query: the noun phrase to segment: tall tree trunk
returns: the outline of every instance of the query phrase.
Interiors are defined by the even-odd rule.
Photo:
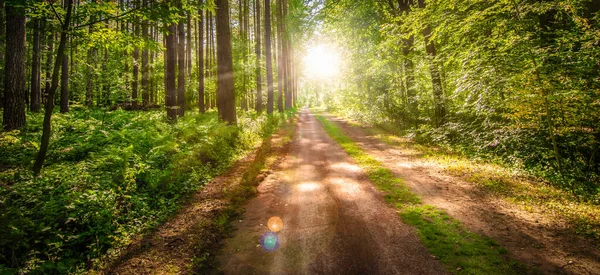
[[[167,115],[169,120],[173,121],[177,119],[177,94],[175,78],[176,76],[175,69],[176,71],[177,53],[177,44],[176,40],[177,30],[177,24],[173,24],[168,26],[166,35],[165,36],[166,51],[165,56],[166,65],[165,66],[165,98],[167,111]]]
[[[186,34],[186,55],[187,69],[186,71],[188,79],[191,83],[192,78],[191,77],[193,67],[192,62],[193,62],[192,57],[192,31],[191,33],[192,27],[191,15],[188,11],[187,17]]]
[[[260,23],[261,17],[261,9],[260,0],[255,0],[255,39],[256,47],[255,45],[256,63],[256,101],[255,110],[260,113],[262,110],[262,90],[261,67],[261,27]]]
[[[41,81],[40,72],[41,68],[40,55],[40,20],[36,18],[33,22],[34,27],[33,32],[33,48],[32,61],[31,84],[31,93],[30,110],[35,113],[40,112],[41,106]]]
[[[177,90],[177,94],[178,116],[184,117],[186,99],[185,101],[185,81],[186,69],[185,54],[186,56],[185,47],[185,26],[184,21],[185,20],[181,19],[178,24],[178,51],[177,49],[178,57],[178,72],[177,76],[178,81]],[[182,3],[180,0],[179,4],[179,8],[182,9]]]
[[[61,77],[61,81],[60,106],[60,111],[61,113],[65,113],[69,112],[69,60],[68,55],[65,54],[65,55],[62,62]]]
[[[292,102],[291,79],[291,65],[290,54],[291,50],[290,47],[291,43],[288,31],[287,20],[288,8],[288,4],[287,0],[282,0],[282,8],[283,14],[282,21],[282,39],[284,66],[284,77],[285,99],[285,109],[291,109]]]
[[[197,53],[198,57],[198,91],[199,95],[198,100],[199,111],[204,114],[206,110],[205,105],[205,91],[204,76],[205,72],[204,59],[204,25],[203,10],[199,8],[198,15],[198,27],[197,31],[198,41],[198,49]],[[198,0],[198,6],[202,8],[202,0]]]
[[[412,49],[414,42],[414,38],[411,34],[411,36],[402,40],[402,50],[404,61],[404,67],[406,78],[406,94],[410,116],[409,120],[411,121],[414,127],[417,127],[419,115],[418,110],[418,103],[416,95],[415,87],[414,72],[414,65],[412,60],[409,56],[412,51]],[[400,14],[409,13],[413,4],[413,0],[398,0]]]
[[[51,24],[47,24],[47,26],[50,30],[50,34],[47,37],[47,45],[48,49],[47,52],[46,67],[45,88],[43,92],[42,99],[42,103],[46,103],[47,96],[51,87],[51,79],[52,65],[52,61],[54,53],[54,30],[52,29]]]
[[[54,96],[58,87],[59,77],[59,73],[65,53],[68,29],[69,29],[73,3],[73,0],[66,0],[67,11],[63,25],[56,59],[52,75],[52,83],[45,106],[45,113],[43,127],[42,138],[39,151],[34,164],[33,169],[35,176],[39,176],[44,161],[49,143],[49,139],[51,134],[51,119],[54,106]]]
[[[267,103],[267,114],[272,114],[274,105],[273,84],[273,71],[271,57],[272,59],[271,48],[271,21],[270,0],[265,0],[265,16],[264,14],[265,22],[265,45],[266,63],[267,85],[267,90],[268,94]]]
[[[207,8],[206,13],[206,41],[205,70],[205,77],[209,80],[211,76],[210,72],[211,68],[211,39],[212,25],[211,23],[212,21],[210,12]],[[210,98],[211,92],[212,91],[208,91],[205,96],[206,108],[207,110],[212,108],[211,97]]]
[[[132,87],[132,92],[131,97],[132,101],[132,105],[134,109],[138,106],[138,102],[139,72],[139,48],[136,43],[133,52],[133,64]],[[133,23],[134,33],[134,37],[138,38],[140,33],[140,27],[139,20],[135,20],[137,21]],[[136,3],[136,9],[138,6]]]
[[[277,12],[276,10],[277,26],[277,42],[278,56],[277,54],[278,64],[277,76],[278,84],[278,95],[277,106],[279,112],[283,112],[283,98],[284,88],[283,79],[285,74],[283,50],[283,23],[282,14],[283,10],[282,5],[282,0],[276,0]]]
[[[442,83],[438,66],[436,59],[436,50],[434,42],[430,40],[431,34],[431,29],[429,25],[426,25],[422,32],[424,37],[424,41],[426,46],[427,57],[429,61],[430,73],[431,74],[433,91],[435,110],[435,123],[437,127],[438,127],[444,124],[446,113],[445,106],[445,102]],[[425,8],[425,4],[424,0],[418,0],[418,5],[421,9]]]
[[[144,41],[144,46],[142,52],[142,102],[143,106],[149,106],[149,99],[150,95],[149,90],[149,66],[148,62],[149,56],[148,44],[150,39],[148,32],[148,20],[144,19],[142,23],[142,37]],[[148,4],[147,0],[143,0],[143,5],[145,8]]]
[[[93,106],[93,97],[94,85],[95,73],[96,49],[93,47],[89,47],[87,54],[87,60],[86,83],[86,106],[91,107]],[[93,31],[93,25],[89,25],[89,33],[91,34]],[[93,16],[90,20],[93,22],[95,19]],[[127,65],[127,61],[126,62]]]
[[[217,56],[218,73],[217,86],[217,103],[219,116],[222,120],[227,122],[232,125],[236,124],[236,110],[235,97],[234,78],[231,41],[231,34],[229,12],[229,5],[228,0],[216,0],[216,6]]]
[[[5,79],[5,90],[3,117],[3,126],[4,130],[10,130],[22,128],[26,125],[25,106],[26,93],[25,86],[25,56],[26,50],[25,46],[26,34],[26,21],[24,7],[15,6],[11,3],[7,3],[5,8],[6,12],[6,23],[7,27],[6,34]]]
[[[5,37],[6,28],[5,19],[6,21],[5,12],[5,4],[4,0],[0,0],[0,38]],[[0,66],[0,108],[4,108],[4,77],[5,75],[4,66]],[[3,64],[5,59],[5,51],[6,53],[5,44],[5,39],[0,39],[0,64]]]

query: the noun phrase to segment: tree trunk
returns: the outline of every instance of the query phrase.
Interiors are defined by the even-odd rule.
[[[142,84],[141,82],[142,88],[142,106],[149,106],[149,66],[148,62],[149,56],[148,43],[150,39],[148,32],[148,20],[143,20],[142,25],[142,37],[144,41],[144,46],[142,52]],[[143,6],[145,7],[148,5],[147,0],[143,0]]]
[[[272,59],[271,48],[271,19],[270,4],[270,0],[265,0],[265,16],[264,14],[265,22],[265,48],[266,46],[265,52],[266,56],[267,90],[268,94],[267,107],[267,114],[272,114],[274,105],[273,84],[273,71],[271,57]]]
[[[261,15],[261,9],[260,0],[255,0],[255,39],[256,47],[255,45],[256,63],[256,67],[255,71],[256,75],[256,101],[255,110],[260,113],[262,110],[262,90],[261,67],[261,27],[260,23]]]
[[[177,94],[178,116],[184,117],[185,107],[185,79],[186,69],[185,54],[186,56],[185,47],[185,25],[183,19],[181,19],[178,24],[178,51],[177,49],[178,57],[178,71],[177,78],[178,82],[177,89]],[[180,10],[182,6],[181,0],[179,3]]]
[[[10,130],[22,128],[26,125],[25,106],[26,93],[25,86],[25,56],[26,50],[25,46],[26,34],[26,23],[25,12],[23,8],[9,3],[5,6],[6,14],[6,23],[7,27],[6,34],[5,79],[5,91],[3,117],[3,124],[4,130]]]
[[[46,154],[49,143],[49,139],[51,134],[51,119],[54,106],[54,96],[58,87],[59,77],[59,73],[65,53],[67,39],[67,35],[70,24],[73,0],[66,0],[67,11],[63,25],[56,59],[52,75],[52,83],[45,106],[45,113],[43,125],[42,142],[41,140],[40,149],[36,158],[33,169],[35,176],[39,176]]]
[[[187,18],[187,23],[186,28],[187,32],[186,37],[186,54],[187,70],[186,70],[188,79],[191,83],[192,78],[191,77],[193,67],[192,62],[192,42],[191,44],[192,38],[192,26],[191,16],[188,11]]]
[[[217,85],[217,103],[219,116],[222,120],[227,122],[232,125],[236,125],[236,109],[235,98],[234,77],[232,56],[231,35],[229,12],[229,5],[228,0],[216,0],[216,7],[217,55],[218,74]]]
[[[419,115],[418,110],[418,102],[416,96],[414,74],[414,65],[412,60],[409,56],[412,51],[412,49],[414,42],[414,38],[411,34],[411,36],[402,40],[402,51],[404,59],[404,67],[406,78],[406,94],[410,115],[409,119],[413,126],[417,128]],[[409,13],[413,4],[413,0],[398,0],[399,8],[400,13]]]
[[[52,62],[54,51],[54,31],[51,26],[51,24],[47,24],[47,26],[50,30],[50,34],[47,37],[47,45],[48,49],[47,52],[46,67],[45,88],[42,95],[42,103],[45,104],[47,99],[47,96],[51,87],[51,78],[52,66]]]
[[[33,50],[32,61],[31,84],[31,91],[30,110],[35,113],[40,112],[41,106],[41,81],[40,72],[41,68],[40,55],[40,19],[35,19],[33,23],[34,27],[33,32]]]
[[[93,107],[93,96],[94,84],[93,79],[95,79],[95,70],[94,66],[96,57],[96,49],[90,46],[87,53],[87,61],[86,84],[86,107]],[[89,25],[89,33],[91,34],[93,31],[93,25]],[[93,16],[90,20],[93,21],[94,20]],[[126,62],[127,65],[127,61]]]
[[[166,65],[165,63],[165,98],[167,111],[167,115],[169,120],[174,121],[177,119],[177,94],[175,78],[175,74],[177,58],[177,43],[176,45],[177,25],[172,23],[167,29],[167,33],[165,36],[166,51],[165,56]]]
[[[197,53],[198,57],[198,91],[199,95],[198,100],[199,111],[204,114],[206,110],[205,105],[205,97],[204,70],[205,72],[204,65],[204,26],[203,13],[202,9],[199,9],[198,14],[198,27],[197,31],[198,39],[198,49]],[[198,0],[198,6],[201,7],[202,5],[202,0]]]
[[[65,113],[69,112],[69,60],[68,55],[65,55],[62,62],[61,77],[60,110],[61,113]]]
[[[0,49],[1,52],[0,57],[0,64],[4,64],[6,48],[5,50],[5,39],[1,39],[3,37],[5,37],[6,28],[5,19],[6,21],[5,14],[5,4],[4,0],[0,0]],[[0,108],[4,108],[4,78],[5,74],[4,67],[0,65]]]
[[[276,29],[277,33],[278,65],[277,75],[278,85],[278,98],[277,103],[278,111],[281,112],[283,111],[283,102],[284,84],[283,84],[285,72],[284,64],[283,47],[283,20],[282,15],[283,11],[282,4],[282,0],[276,0],[277,12],[276,10],[277,25]]]
[[[436,51],[435,46],[433,41],[430,41],[431,33],[431,29],[429,25],[426,25],[422,32],[424,37],[424,41],[426,46],[427,59],[429,60],[430,74],[431,74],[433,91],[435,110],[435,120],[436,128],[444,124],[445,116],[446,114],[443,90],[441,79],[437,62],[436,61]],[[418,5],[421,9],[425,8],[424,0],[418,0]]]
[[[132,87],[132,93],[131,95],[132,105],[135,109],[138,105],[138,91],[139,69],[139,48],[137,45],[134,47],[133,54],[133,64]],[[134,33],[134,37],[139,37],[140,31],[139,21],[133,23]]]
[[[284,72],[285,104],[285,109],[291,109],[292,105],[292,85],[291,80],[292,74],[291,69],[291,60],[290,56],[291,52],[291,43],[288,31],[287,20],[288,8],[288,4],[287,0],[283,0],[282,6],[283,12],[283,19],[284,21],[282,25],[283,40],[283,46],[284,66],[285,70]]]

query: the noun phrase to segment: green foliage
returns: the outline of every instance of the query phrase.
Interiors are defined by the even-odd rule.
[[[500,247],[496,242],[488,238],[469,231],[456,220],[449,217],[446,213],[431,206],[421,204],[420,198],[409,190],[400,178],[395,177],[389,169],[366,153],[342,132],[340,128],[323,116],[317,115],[317,118],[331,137],[365,170],[370,179],[384,194],[386,201],[397,209],[405,222],[417,228],[421,239],[430,252],[442,262],[450,272],[457,272],[471,274],[515,274],[524,273],[524,267],[506,257],[507,252],[505,248]]]
[[[256,147],[263,138],[269,136],[286,119],[285,115],[270,116],[253,114],[241,114],[238,126],[228,126],[218,121],[215,111],[205,114],[191,113],[174,124],[169,124],[164,117],[164,111],[136,112],[93,110],[54,115],[54,131],[46,165],[40,178],[34,178],[30,170],[41,135],[41,114],[29,114],[28,127],[22,131],[0,132],[0,155],[5,156],[0,161],[0,271],[56,273],[70,272],[87,267],[108,251],[128,244],[134,236],[158,224],[176,210],[182,197],[202,187],[243,154]]]
[[[532,1],[442,0],[425,1],[426,7],[412,6],[410,12],[400,13],[394,1],[343,1],[326,1],[322,12],[324,36],[341,49],[346,64],[339,82],[315,90],[314,83],[307,86],[310,91],[308,100],[311,106],[323,106],[363,122],[378,124],[393,124],[403,129],[405,134],[422,143],[434,143],[477,158],[495,158],[549,180],[585,200],[600,202],[600,137],[598,133],[600,116],[597,99],[600,95],[598,58],[600,54],[598,38],[600,14],[598,5],[589,0]],[[430,71],[433,65],[439,67],[444,93],[442,102],[435,102]],[[428,25],[431,29],[431,37],[437,53],[431,57],[426,53],[423,31]],[[443,104],[446,109],[445,124],[438,126],[435,104]],[[407,51],[402,48],[407,39],[413,42]],[[414,88],[408,87],[414,78]]]

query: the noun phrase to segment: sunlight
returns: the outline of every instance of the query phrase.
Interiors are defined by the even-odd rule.
[[[339,71],[340,61],[339,54],[330,48],[324,45],[316,45],[309,49],[307,54],[304,59],[304,66],[305,72],[308,77],[315,78],[325,78],[332,77],[337,75]]]

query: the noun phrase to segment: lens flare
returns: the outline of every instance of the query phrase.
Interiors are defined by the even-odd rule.
[[[282,219],[276,216],[269,218],[267,225],[268,225],[269,230],[276,233],[282,230],[283,226],[283,222]]]
[[[280,242],[277,234],[272,232],[267,232],[261,236],[260,243],[261,247],[266,251],[268,252],[272,252],[276,250],[279,246]]]

